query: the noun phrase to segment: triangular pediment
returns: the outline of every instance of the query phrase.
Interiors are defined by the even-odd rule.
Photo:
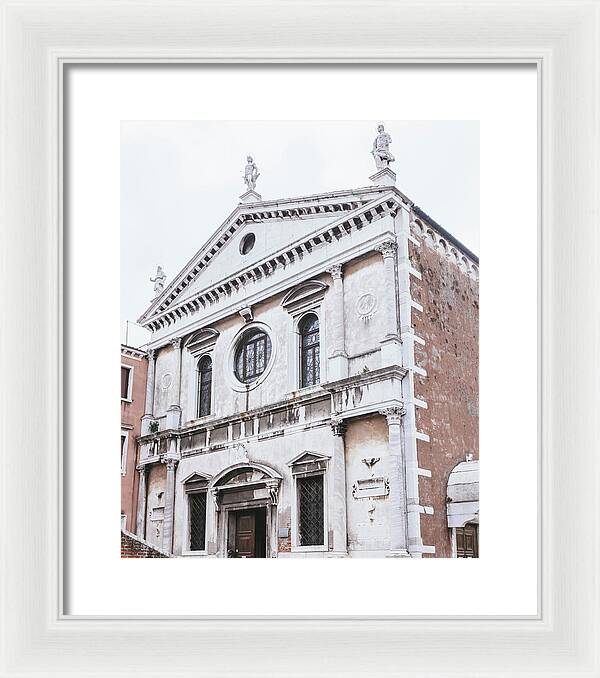
[[[212,236],[157,298],[137,321],[151,329],[156,329],[153,322],[170,324],[183,315],[205,307],[244,284],[245,277],[249,280],[268,275],[280,264],[285,266],[288,247],[300,257],[312,248],[328,240],[328,235],[321,235],[330,226],[345,234],[355,225],[359,228],[380,216],[380,203],[385,203],[386,197],[394,199],[394,193],[377,186],[298,198],[264,201],[238,206]]]
[[[328,461],[331,457],[312,451],[305,451],[298,455],[288,462],[288,466],[292,466],[304,464],[309,464],[321,461]]]

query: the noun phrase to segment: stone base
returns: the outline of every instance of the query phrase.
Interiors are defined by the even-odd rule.
[[[388,167],[380,170],[376,173],[369,177],[373,184],[380,186],[394,186],[396,182],[396,174]]]
[[[382,366],[393,365],[402,365],[402,345],[399,336],[396,335],[387,336],[380,341],[381,349],[381,362]]]
[[[262,196],[253,190],[248,190],[239,197],[240,203],[244,204],[249,203],[258,202],[262,200]]]
[[[172,405],[167,409],[167,414],[166,429],[177,429],[180,427],[181,419],[181,415],[182,409],[177,405]]]
[[[411,556],[408,551],[404,549],[399,549],[401,550],[393,550],[389,552],[386,556],[386,557],[391,558],[410,558]]]
[[[329,357],[328,368],[328,381],[335,381],[349,377],[348,376],[348,357],[346,353],[336,352]]]

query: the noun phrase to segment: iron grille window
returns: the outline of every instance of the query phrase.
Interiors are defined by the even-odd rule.
[[[271,355],[271,341],[269,337],[265,332],[258,330],[254,330],[249,332],[243,336],[236,352],[235,365],[235,372],[238,379],[245,383],[251,382],[260,376],[265,370]]]
[[[323,475],[320,474],[297,479],[297,484],[299,511],[299,540],[301,546],[324,545],[324,513],[323,490]]]
[[[206,492],[197,492],[188,494],[190,518],[190,551],[201,551],[205,550],[206,514]]]
[[[212,368],[212,361],[209,356],[205,356],[198,362],[198,409],[197,416],[201,417],[209,415],[211,411]]]
[[[320,375],[320,335],[319,321],[317,316],[313,314],[309,314],[302,319],[299,326],[301,349],[301,387],[306,387],[318,384]]]

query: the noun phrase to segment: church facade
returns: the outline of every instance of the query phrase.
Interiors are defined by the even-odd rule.
[[[256,191],[257,169],[251,157],[245,174],[248,191],[216,232],[167,286],[160,277],[153,302],[138,321],[151,331],[145,410],[138,444],[138,486],[136,534],[164,551],[186,557],[449,557],[457,554],[478,529],[478,496],[463,491],[478,475],[478,259],[398,189],[389,162],[373,144],[377,170],[368,187],[299,197],[264,200]],[[449,511],[448,483],[452,473],[452,501],[464,509]]]

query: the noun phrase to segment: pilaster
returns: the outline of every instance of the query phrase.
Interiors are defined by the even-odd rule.
[[[333,454],[331,462],[331,480],[329,484],[329,528],[332,532],[333,542],[330,555],[344,556],[348,555],[347,544],[347,503],[346,480],[345,445],[344,437],[346,428],[342,418],[334,415],[331,419],[331,426],[333,437]]]
[[[141,539],[145,539],[145,525],[147,496],[146,483],[147,476],[146,467],[142,465],[137,467],[139,475],[136,522],[136,533]]]
[[[385,336],[380,340],[382,365],[388,365],[393,364],[402,365],[401,344],[398,325],[398,308],[396,290],[396,256],[397,244],[395,239],[390,239],[377,246],[376,250],[382,254],[384,266],[384,292],[385,314]]]
[[[407,512],[405,482],[405,467],[402,450],[401,428],[402,417],[407,413],[403,406],[394,406],[380,410],[380,414],[386,417],[388,428],[388,434],[390,505],[389,519],[390,533],[390,556],[397,557],[409,557],[407,533]]]
[[[328,375],[328,379],[333,380],[341,379],[348,376],[348,357],[345,346],[345,325],[344,302],[344,288],[342,266],[341,264],[337,264],[330,267],[327,271],[332,277],[333,283],[333,296],[330,309],[331,325],[331,351],[329,355]]]
[[[165,552],[172,553],[173,530],[174,510],[175,488],[175,473],[178,461],[177,459],[167,458],[165,462],[167,468],[165,490],[165,503],[163,527],[163,540],[162,547]]]

